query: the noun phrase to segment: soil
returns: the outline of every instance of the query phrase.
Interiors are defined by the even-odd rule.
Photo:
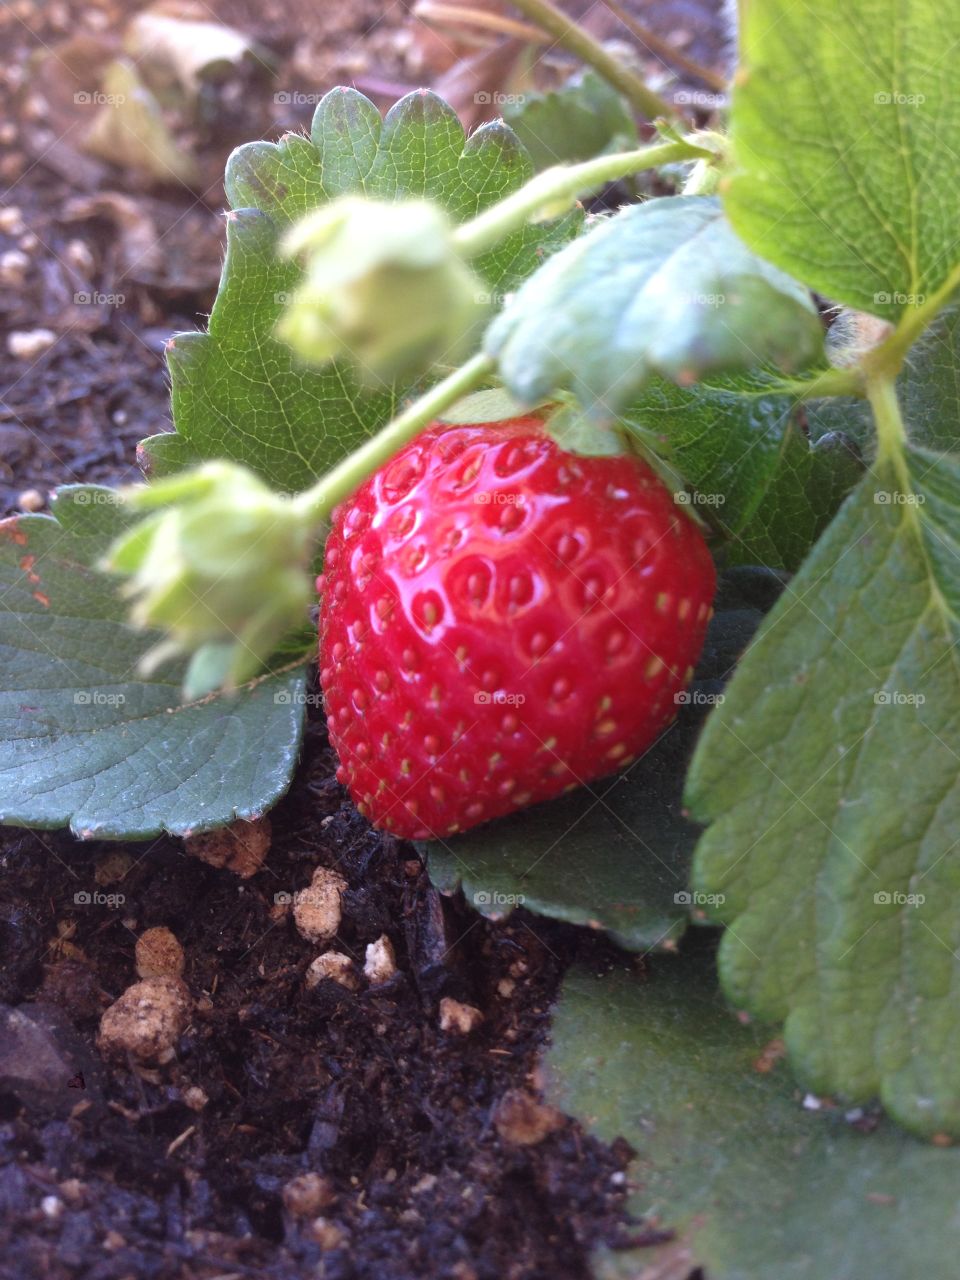
[[[604,965],[613,952],[602,939],[522,912],[494,924],[432,889],[414,849],[368,828],[336,782],[319,712],[312,707],[304,755],[291,792],[271,814],[272,844],[264,869],[247,881],[188,857],[181,842],[165,838],[138,846],[78,842],[64,832],[0,831],[0,1002],[46,1019],[54,1058],[35,1060],[32,1085],[0,1084],[0,1277],[117,1278],[294,1277],[481,1280],[587,1277],[590,1248],[636,1244],[639,1228],[625,1217],[627,1147],[601,1145],[566,1118],[537,1142],[522,1145],[501,1118],[508,1091],[536,1092],[538,1062],[560,978],[574,956]],[[169,333],[202,325],[215,293],[221,248],[222,162],[234,143],[303,124],[302,118],[277,119],[271,89],[243,87],[188,138],[206,180],[193,189],[153,188],[72,148],[70,119],[50,85],[90,52],[63,51],[68,36],[110,41],[140,4],[38,4],[15,0],[0,12],[0,38],[10,53],[3,83],[0,252],[28,259],[21,287],[0,290],[0,509],[36,508],[57,483],[133,480],[137,440],[171,425],[162,350]],[[406,5],[304,5],[236,0],[211,7],[276,52],[293,84],[312,71],[314,90],[351,78],[379,99],[438,73],[437,52],[411,43]],[[197,1006],[172,1062],[155,1070],[102,1060],[95,1043],[100,1014],[133,982],[135,937],[155,924],[171,928],[187,953],[184,977]],[[364,947],[386,932],[396,950],[398,973],[385,985],[350,991],[329,980],[309,991],[303,975],[318,950],[296,933],[284,895],[306,886],[317,864],[335,868],[349,881],[336,946],[363,963]],[[724,42],[710,2],[652,6],[661,33],[692,26],[687,51],[719,61]],[[481,1010],[484,1023],[467,1037],[439,1030],[438,1005],[447,995]],[[299,1217],[286,1185],[310,1171],[330,1179],[326,1205]],[[10,357],[5,335],[49,328],[57,340],[36,359]]]
[[[320,723],[314,723],[292,793],[274,811],[269,867],[245,882],[185,855],[181,842],[164,839],[140,846],[81,844],[61,833],[6,833],[0,885],[0,955],[7,1004],[38,1001],[62,1009],[86,1048],[75,1060],[65,1042],[59,1097],[50,1081],[0,1094],[0,1272],[3,1276],[200,1277],[229,1274],[277,1277],[583,1277],[585,1247],[600,1239],[625,1242],[631,1234],[621,1215],[627,1149],[610,1149],[585,1136],[571,1120],[534,1146],[513,1146],[497,1133],[496,1108],[508,1089],[529,1089],[559,977],[583,941],[577,931],[519,914],[499,926],[483,922],[458,902],[439,899],[410,847],[371,831],[343,797]],[[94,1043],[99,1014],[136,979],[132,960],[136,936],[155,924],[171,928],[186,952],[185,978],[198,1006],[173,1063],[154,1072],[100,1063]],[[353,993],[329,981],[307,991],[303,973],[319,949],[304,942],[276,897],[307,885],[315,865],[335,866],[348,882],[336,947],[363,962],[365,945],[385,932],[394,944],[399,971],[387,984]],[[319,1243],[311,1218],[297,1220],[283,1207],[284,1184],[305,1171],[329,1175],[335,1194]],[[437,1009],[443,995],[482,1009],[485,1023],[468,1038],[440,1032]],[[200,1088],[208,1100],[199,1112],[189,1108],[190,1088]],[[117,900],[76,905],[83,892]],[[67,1092],[78,1068],[86,1087]]]

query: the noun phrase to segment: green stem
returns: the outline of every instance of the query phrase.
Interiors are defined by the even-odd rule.
[[[650,89],[637,74],[609,54],[601,44],[548,0],[512,0],[513,6],[555,39],[557,43],[592,67],[626,98],[637,111],[651,121],[660,116],[675,118],[679,115],[677,108]]]
[[[576,199],[578,195],[609,182],[643,170],[688,159],[713,159],[715,154],[688,141],[662,143],[636,150],[598,157],[578,164],[552,167],[535,176],[521,188],[470,221],[459,226],[452,234],[453,243],[462,256],[469,258],[482,254],[548,207]]]
[[[907,440],[894,378],[890,376],[878,376],[867,380],[866,391],[873,413],[878,441],[878,459],[890,461],[899,474],[905,472],[904,451]],[[905,488],[909,488],[909,478]]]
[[[837,368],[828,369],[807,379],[786,379],[764,388],[761,394],[788,394],[800,401],[836,396],[845,396],[864,397],[866,393],[863,375],[859,367]]]
[[[481,383],[494,369],[496,362],[482,351],[434,386],[384,427],[378,434],[324,475],[312,488],[297,496],[294,503],[316,523],[321,524],[336,505],[350,495],[366,477],[387,461],[406,443],[443,411]]]
[[[295,503],[317,524],[323,523],[333,508],[351,494],[367,476],[388,460],[406,443],[447,408],[483,382],[496,369],[493,358],[481,352],[438,383],[385,426],[378,434],[324,475],[312,488],[297,496]],[[764,393],[792,393],[801,399],[832,395],[864,395],[860,372],[854,369],[833,369],[808,380],[781,384]]]
[[[882,375],[893,377],[899,372],[911,347],[935,319],[960,284],[960,264],[950,274],[938,290],[924,299],[923,303],[904,312],[894,332],[883,342],[864,357],[862,366],[869,376],[878,377]]]

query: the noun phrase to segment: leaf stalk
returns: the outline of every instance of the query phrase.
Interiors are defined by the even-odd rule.
[[[435,385],[392,420],[383,430],[329,471],[312,487],[293,499],[294,505],[318,526],[325,522],[333,508],[351,494],[367,476],[383,464],[445,409],[479,386],[493,372],[495,361],[481,351]]]
[[[518,190],[452,232],[453,245],[464,258],[476,257],[497,245],[508,235],[538,216],[554,214],[558,206],[571,207],[578,197],[605,184],[641,171],[686,160],[715,159],[715,153],[690,141],[682,140],[660,143],[639,149],[598,157],[576,164],[552,167],[538,174]]]

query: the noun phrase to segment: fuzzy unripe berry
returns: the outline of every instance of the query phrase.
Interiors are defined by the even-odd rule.
[[[427,200],[378,201],[348,195],[321,207],[294,226],[285,239],[285,252],[306,257],[306,273],[278,327],[278,333],[306,362],[323,362],[340,355],[354,357],[360,378],[377,380],[421,373],[438,360],[454,364],[466,351],[490,309],[489,292],[453,247],[451,222],[441,207]]]

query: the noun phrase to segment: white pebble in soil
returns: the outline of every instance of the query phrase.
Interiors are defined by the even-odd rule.
[[[483,1022],[484,1016],[481,1010],[448,997],[444,997],[440,1002],[440,1030],[446,1033],[461,1035],[469,1035]]]
[[[160,976],[146,979],[132,985],[103,1014],[97,1039],[98,1046],[104,1056],[121,1060],[129,1056],[143,1063],[162,1065],[174,1058],[176,1042],[186,1028],[193,1009],[193,1003],[188,988],[179,978]]]
[[[51,329],[39,328],[34,330],[10,332],[7,336],[7,351],[13,358],[23,360],[34,360],[52,347],[57,340],[56,334]]]
[[[0,255],[0,283],[8,287],[15,288],[22,286],[25,282],[30,263],[29,257],[19,249],[11,249]]]
[[[291,1215],[297,1218],[316,1218],[336,1200],[336,1193],[331,1179],[321,1173],[310,1171],[296,1176],[289,1180],[283,1188],[282,1195],[284,1206]]]
[[[325,867],[317,867],[314,871],[310,886],[299,891],[295,896],[293,911],[295,924],[301,936],[313,943],[323,943],[330,940],[337,932],[341,919],[341,896],[348,886],[346,880],[337,872]]]
[[[384,934],[366,947],[365,956],[364,973],[370,985],[381,985],[393,977],[397,970],[394,949],[390,939]]]
[[[46,500],[43,494],[37,489],[30,489],[22,492],[19,496],[17,502],[19,509],[27,513],[34,513],[42,510],[46,504]]]
[[[322,954],[315,959],[306,971],[305,982],[307,989],[312,989],[318,986],[320,982],[329,979],[349,990],[358,990],[359,980],[353,960],[341,952],[331,951]]]

